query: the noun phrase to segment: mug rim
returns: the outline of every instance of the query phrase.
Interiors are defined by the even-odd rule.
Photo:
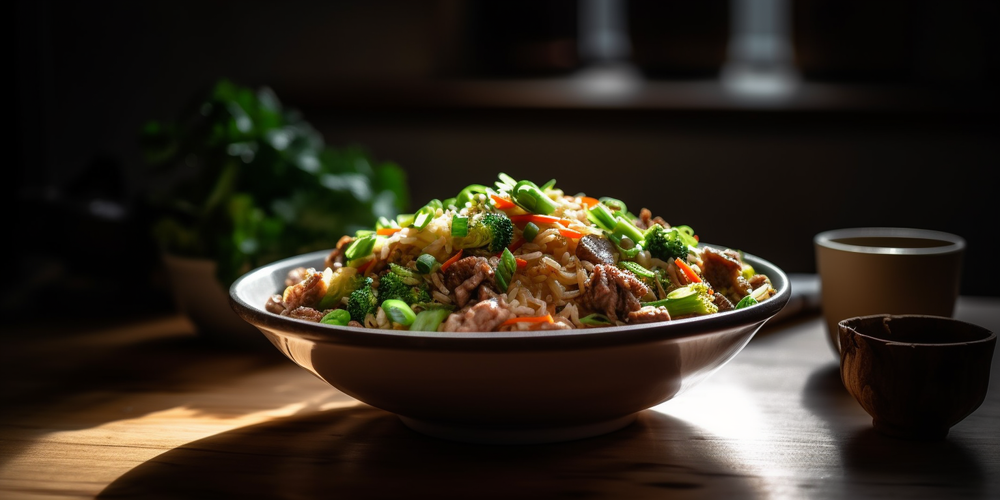
[[[941,255],[963,251],[966,244],[964,238],[951,233],[924,229],[893,227],[858,227],[829,230],[818,233],[814,238],[814,243],[818,246],[846,252],[858,253],[892,255]],[[947,244],[933,247],[905,247],[873,246],[845,243],[836,240],[851,238],[863,238],[866,237],[922,239],[941,241]]]

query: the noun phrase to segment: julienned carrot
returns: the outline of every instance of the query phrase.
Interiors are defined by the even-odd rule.
[[[588,209],[600,203],[598,199],[591,197],[584,196],[580,197],[582,206],[583,205]]]
[[[702,281],[699,277],[690,266],[679,258],[675,258],[674,262],[681,270],[689,281],[694,283],[698,283]]]
[[[455,255],[451,257],[442,264],[440,269],[443,272],[455,262],[457,262],[461,257],[463,253],[463,249],[459,249],[459,250]]]
[[[357,272],[358,274],[362,274],[374,263],[376,259],[372,258],[366,262],[359,266],[358,265]]]
[[[514,207],[515,205],[511,200],[495,195],[489,195],[492,199],[496,208],[503,210]]]
[[[501,327],[523,322],[532,323],[554,323],[551,314],[547,314],[543,316],[533,317],[518,317],[509,319],[505,321],[500,325]]]
[[[516,258],[515,261],[518,268],[522,268],[526,266],[527,265],[527,261],[525,260],[520,258]]]
[[[583,237],[583,233],[574,230],[568,229],[564,229],[560,228],[559,233],[563,236],[572,239],[579,239]]]
[[[380,235],[385,236],[391,235],[401,230],[403,228],[389,227],[381,228],[376,230],[376,234]]]
[[[521,223],[533,222],[536,224],[551,224],[558,223],[567,227],[571,224],[571,220],[552,216],[533,214],[526,214],[522,215],[514,215],[509,218],[516,224]]]

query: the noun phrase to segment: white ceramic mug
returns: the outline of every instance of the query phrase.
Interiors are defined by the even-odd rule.
[[[820,280],[821,305],[831,346],[839,357],[838,321],[854,317],[878,314],[918,314],[947,317],[952,317],[959,292],[962,259],[965,247],[965,239],[953,234],[929,230],[904,228],[866,227],[840,229],[821,232],[814,237],[817,268]]]

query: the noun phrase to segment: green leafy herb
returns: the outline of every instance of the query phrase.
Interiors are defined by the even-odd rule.
[[[335,247],[340,235],[354,233],[357,229],[374,226],[379,217],[393,218],[409,204],[406,174],[397,164],[376,161],[359,147],[334,148],[326,145],[321,135],[293,109],[285,108],[268,88],[250,89],[222,79],[204,94],[198,95],[173,122],[150,121],[141,129],[140,144],[150,168],[151,182],[144,198],[154,238],[165,252],[183,256],[207,258],[216,262],[219,280],[227,285],[254,267],[299,253]]]

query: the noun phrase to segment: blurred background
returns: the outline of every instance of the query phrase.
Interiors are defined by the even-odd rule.
[[[2,312],[9,321],[34,317],[97,318],[169,312],[174,306],[142,202],[157,183],[140,146],[139,133],[150,120],[170,121],[221,78],[254,88],[269,87],[285,107],[297,109],[331,147],[359,146],[379,161],[395,162],[405,173],[408,211],[474,183],[491,184],[499,171],[541,183],[555,177],[566,192],[621,198],[635,211],[643,205],[673,224],[690,224],[705,241],[738,248],[771,261],[790,273],[815,272],[812,236],[823,230],[854,226],[920,227],[957,233],[968,240],[962,294],[996,296],[998,272],[991,255],[997,249],[998,83],[1000,72],[1000,3],[991,1],[729,0],[518,0],[496,1],[416,0],[71,2],[17,0],[14,17],[15,134],[7,136],[15,157],[9,191],[13,282],[3,287]]]

